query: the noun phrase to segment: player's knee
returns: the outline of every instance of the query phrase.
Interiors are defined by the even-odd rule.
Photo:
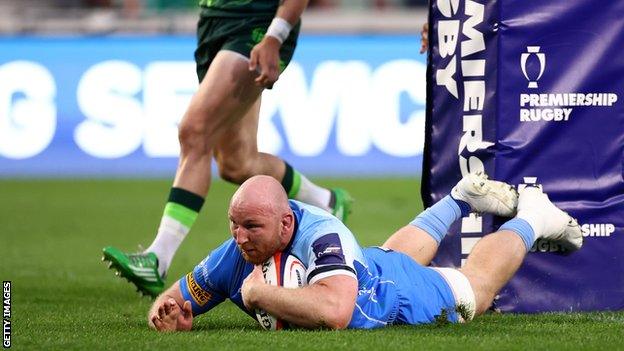
[[[476,292],[475,290],[475,302],[476,300],[475,309],[475,317],[483,314],[489,309],[492,304],[495,295],[491,294],[486,291],[482,291]]]
[[[208,151],[208,145],[207,143],[208,137],[205,124],[200,122],[196,122],[189,120],[183,120],[183,122],[179,125],[178,136],[182,153],[187,154],[196,152],[200,153],[204,153]]]
[[[182,154],[195,153],[199,153],[203,155],[209,152],[213,149],[217,139],[218,130],[220,123],[223,119],[222,114],[214,104],[201,104],[191,103],[178,127],[178,136]]]
[[[475,298],[476,305],[475,311],[475,315],[480,315],[487,311],[492,304],[497,291],[493,291],[492,284],[489,284],[489,279],[478,272],[465,268],[460,270],[464,274],[468,280],[473,291]]]
[[[231,157],[231,158],[226,155],[223,157],[217,157],[217,163],[220,177],[225,180],[237,184],[241,184],[250,177],[254,175],[252,164],[251,160],[236,158],[238,157]]]

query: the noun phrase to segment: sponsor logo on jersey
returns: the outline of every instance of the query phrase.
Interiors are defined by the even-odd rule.
[[[332,246],[325,248],[325,250],[317,255],[320,257],[321,255],[328,254],[332,254],[330,253],[336,254],[340,254],[342,250],[341,247],[337,246]]]
[[[208,292],[201,288],[201,287],[196,281],[192,272],[186,275],[186,280],[189,293],[190,291],[191,296],[197,305],[203,306],[211,299],[212,295]]]
[[[334,264],[345,264],[345,260],[339,235],[336,233],[331,233],[322,236],[315,241],[312,246],[316,258],[315,265]]]

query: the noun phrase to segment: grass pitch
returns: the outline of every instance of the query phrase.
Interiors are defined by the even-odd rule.
[[[572,314],[513,315],[485,315],[466,325],[397,326],[371,331],[297,331],[265,332],[250,318],[228,302],[195,320],[194,332],[161,334],[148,330],[145,316],[152,300],[137,295],[129,283],[114,276],[100,260],[102,247],[112,245],[134,251],[138,244],[149,245],[159,221],[171,181],[140,180],[16,181],[2,180],[0,187],[0,278],[12,281],[12,347],[16,349],[154,349],[158,348],[234,350],[243,349],[377,350],[422,349],[503,349],[507,350],[552,349],[624,349],[624,312]],[[381,244],[388,235],[412,219],[422,209],[417,181],[405,179],[380,179],[376,180],[321,180],[322,185],[344,187],[350,191],[357,201],[349,224],[363,246]],[[228,199],[236,188],[223,182],[215,182],[198,222],[179,250],[170,271],[169,284],[188,271],[210,251],[229,236],[226,215]]]

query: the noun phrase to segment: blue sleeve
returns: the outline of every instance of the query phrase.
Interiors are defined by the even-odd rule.
[[[225,300],[228,296],[228,277],[224,276],[223,272],[228,270],[226,266],[228,263],[226,251],[231,244],[228,240],[203,260],[190,272],[179,280],[180,289],[184,299],[191,302],[193,314],[195,316],[206,312]]]
[[[341,234],[334,232],[327,232],[322,230],[312,237],[312,242],[308,250],[308,255],[307,262],[308,266],[307,275],[308,284],[312,284],[319,280],[335,275],[347,275],[357,279],[354,264],[354,255],[357,251],[358,247],[354,247],[355,241],[349,239],[349,235]]]

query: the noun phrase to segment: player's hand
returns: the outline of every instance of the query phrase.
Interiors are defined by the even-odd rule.
[[[428,49],[428,23],[424,23],[421,32],[421,45],[420,52],[421,54],[425,53]]]
[[[190,301],[185,301],[183,306],[179,306],[175,299],[169,298],[161,303],[158,308],[154,310],[150,316],[150,321],[154,328],[159,331],[184,331],[191,330],[193,317],[191,305]]]
[[[262,41],[253,47],[250,54],[249,70],[259,73],[255,80],[256,85],[264,87],[271,87],[277,80],[279,76],[279,51],[281,44],[275,37],[266,35],[262,40]]]
[[[258,288],[266,284],[263,273],[260,265],[256,265],[253,270],[245,279],[241,287],[241,293],[244,305],[249,310],[253,310],[256,306],[257,296],[258,292]]]

